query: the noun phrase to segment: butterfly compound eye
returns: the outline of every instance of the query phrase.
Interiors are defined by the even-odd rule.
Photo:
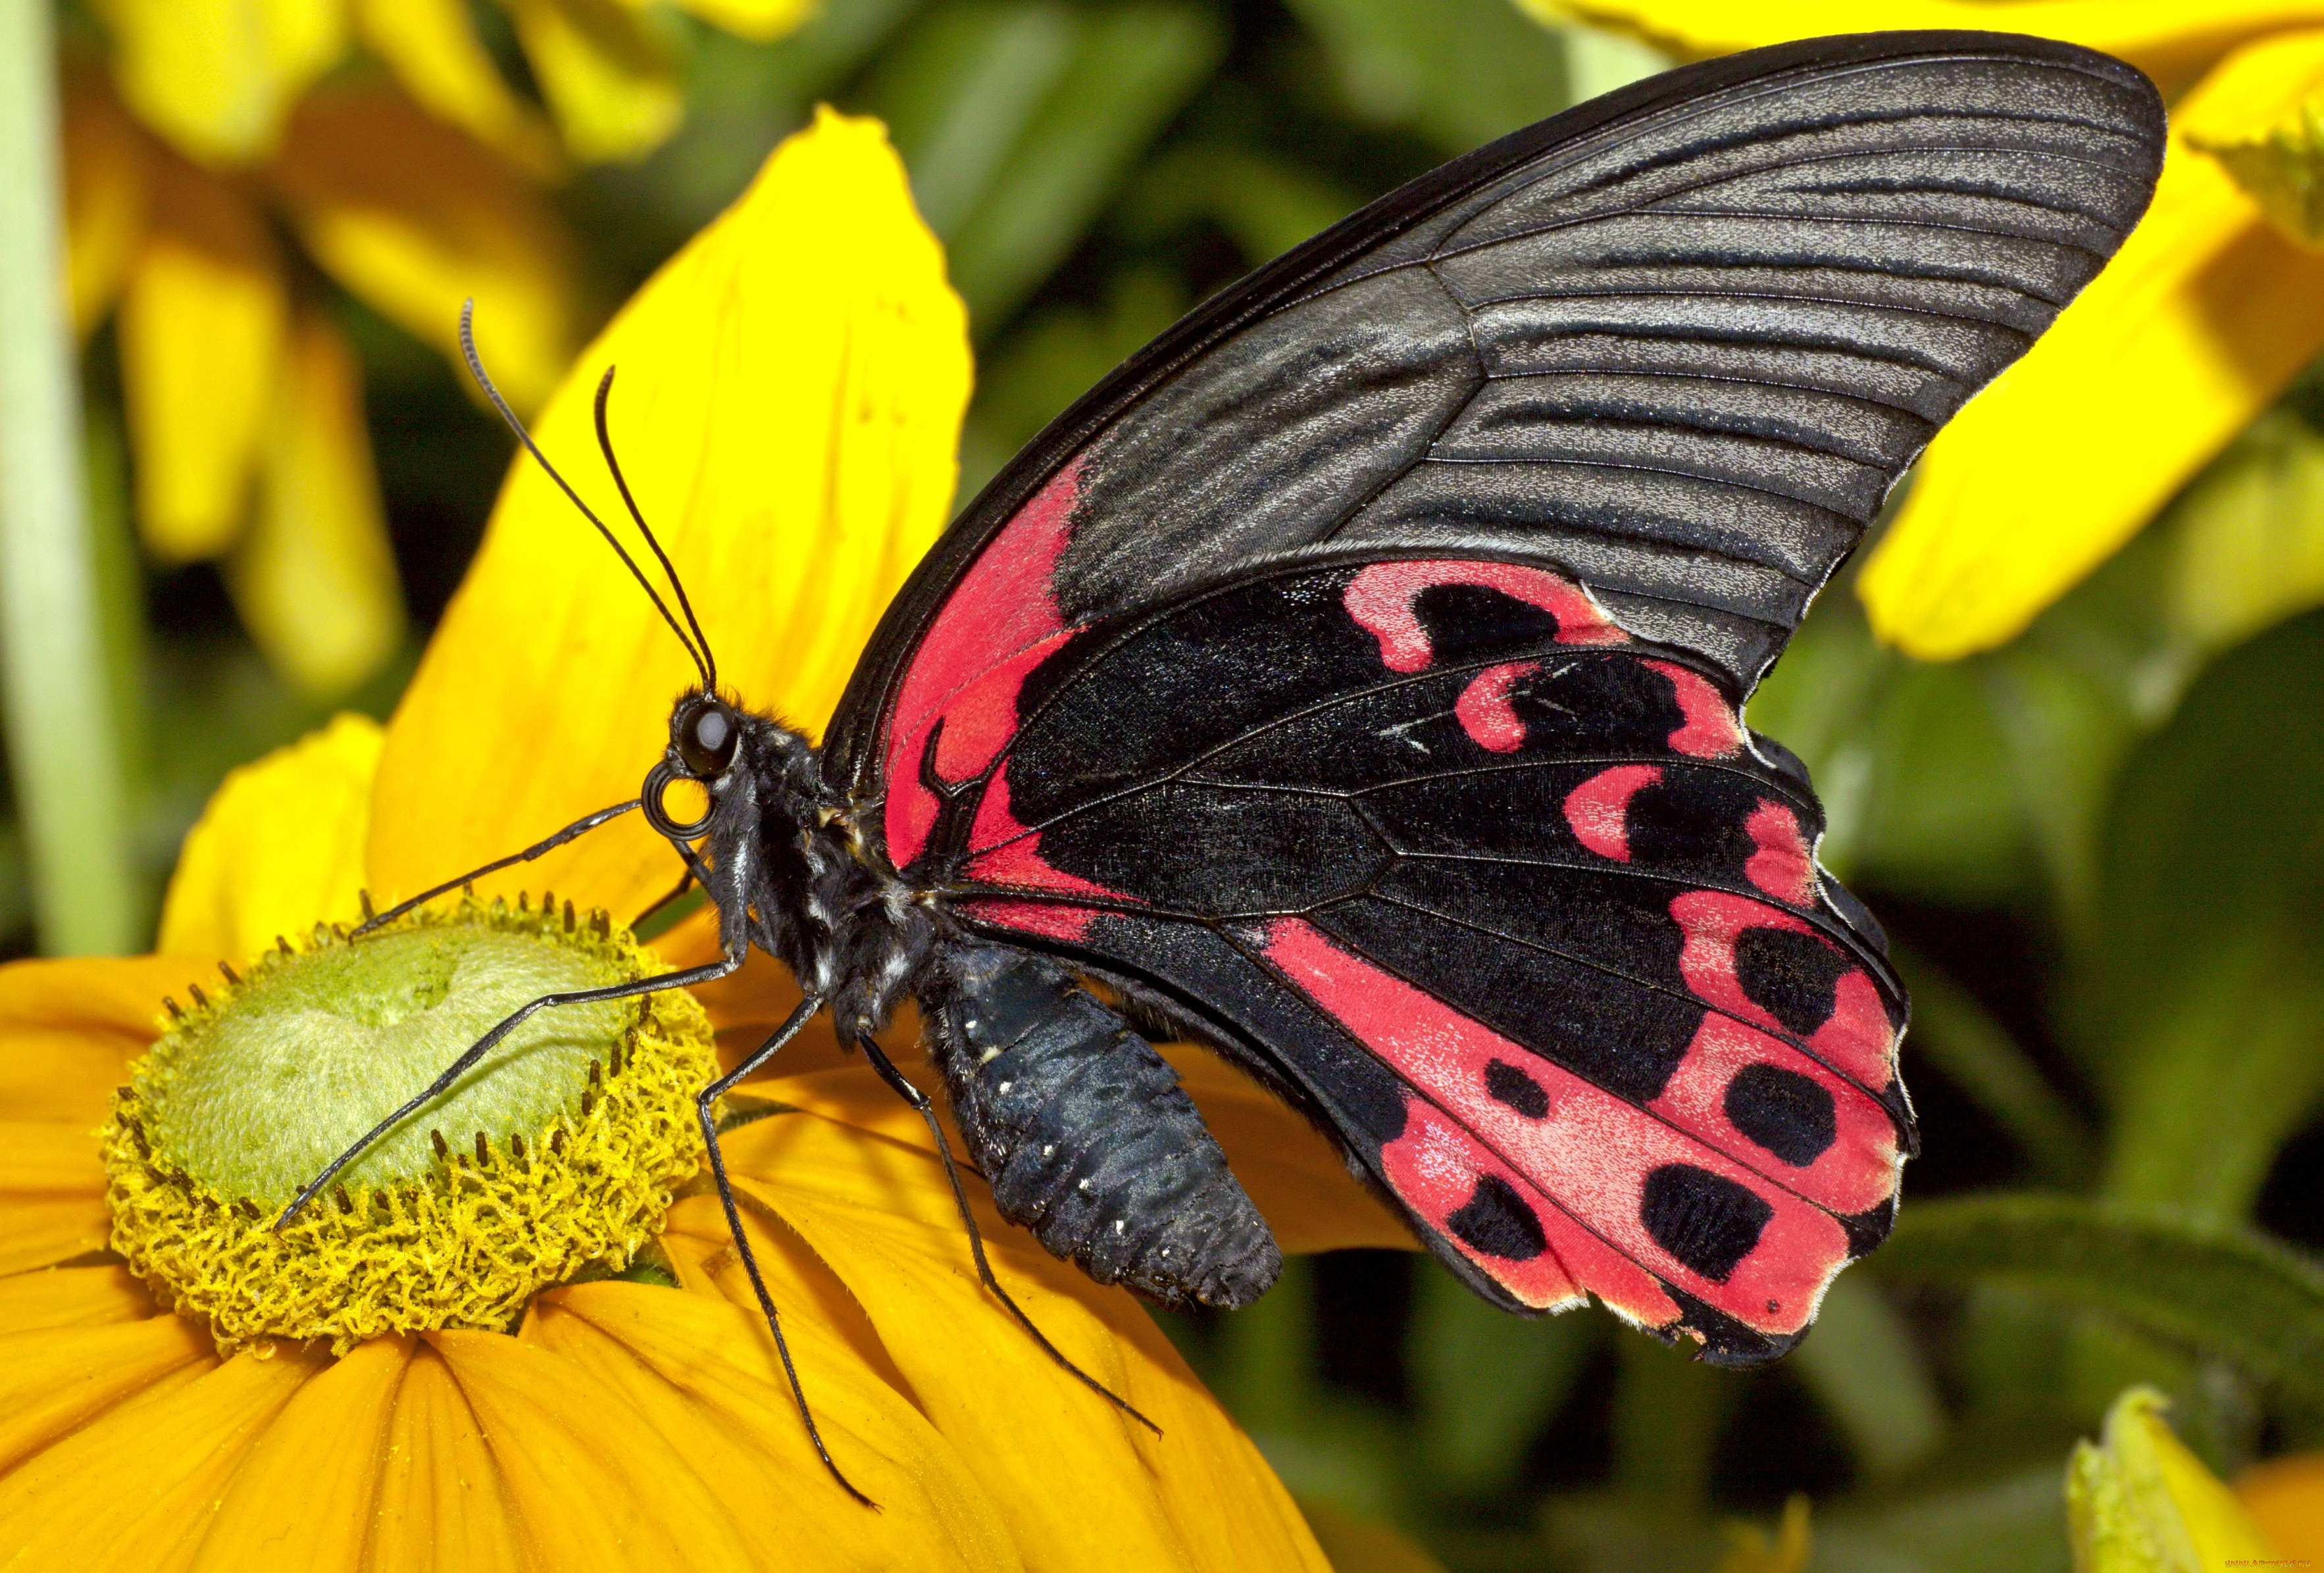
[[[724,704],[712,699],[698,705],[682,718],[677,731],[676,743],[681,759],[690,774],[706,780],[722,774],[733,761],[739,740],[739,729],[734,715]]]

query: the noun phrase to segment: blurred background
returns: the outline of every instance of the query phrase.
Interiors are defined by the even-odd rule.
[[[1348,1567],[1565,1569],[2067,1568],[2062,1461],[2130,1383],[2163,1388],[2180,1434],[2224,1478],[2266,1457],[2324,1447],[2324,378],[2301,377],[2128,546],[2011,644],[1961,662],[1920,665],[1876,644],[1847,582],[1826,593],[1750,716],[1809,761],[1831,815],[1822,854],[1887,924],[1917,1008],[1904,1062],[1925,1135],[1895,1244],[1838,1283],[1814,1335],[1778,1369],[1745,1375],[1695,1366],[1592,1312],[1530,1323],[1484,1309],[1425,1258],[1384,1251],[1298,1261],[1262,1305],[1231,1319],[1167,1318],[1181,1346],[1263,1446]],[[102,668],[87,689],[120,740],[119,888],[36,915],[14,809],[0,799],[0,950],[143,948],[181,837],[224,773],[349,708],[385,716],[476,544],[512,447],[449,363],[449,326],[463,294],[484,301],[487,352],[521,409],[540,399],[610,309],[740,191],[769,150],[823,101],[887,121],[973,317],[979,381],[963,445],[963,500],[1072,398],[1204,295],[1397,184],[1503,133],[1670,63],[1637,41],[1479,0],[704,0],[682,8],[596,0],[364,0],[301,33],[288,5],[219,84],[187,62],[224,48],[164,0],[96,0],[58,10],[88,514],[97,539]],[[1802,1493],[1812,1503],[1812,1563],[1749,1534]]]

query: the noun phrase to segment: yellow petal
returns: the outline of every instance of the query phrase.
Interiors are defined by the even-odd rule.
[[[199,1573],[240,1573],[263,1568],[296,1568],[315,1573],[354,1572],[361,1566],[383,1458],[385,1424],[412,1348],[409,1339],[378,1338],[359,1346],[303,1384],[266,1427],[235,1474],[192,1567]]]
[[[105,1182],[102,1164],[89,1136],[63,1123],[0,1118],[0,1193],[72,1193],[102,1190]]]
[[[257,511],[226,564],[226,578],[244,627],[275,669],[311,699],[336,699],[376,673],[401,646],[405,626],[401,584],[379,498],[364,418],[359,366],[334,325],[310,309],[295,324],[263,451]]]
[[[979,1285],[942,1172],[929,1154],[804,1114],[765,1118],[725,1137],[737,1184],[793,1226],[859,1300],[925,1412],[967,1462],[1001,1509],[1028,1566],[1079,1568],[1327,1568],[1304,1519],[1260,1457],[1125,1291],[1101,1288],[1001,1221],[977,1190],[978,1214],[997,1276],[1056,1348],[1160,1426],[1157,1439],[1054,1363]],[[1074,1491],[1055,1487],[1059,1459],[1073,1459]]]
[[[499,1483],[498,1470],[472,1410],[441,1357],[423,1345],[416,1350],[406,1369],[388,1425],[374,1519],[370,1564],[381,1573],[519,1573],[527,1567],[521,1528]]]
[[[549,128],[510,88],[475,31],[472,13],[463,0],[354,0],[355,24],[364,44],[391,68],[407,92],[431,115],[466,131],[536,176],[546,178],[560,174],[563,161]]]
[[[2288,235],[2310,246],[2324,242],[2324,54],[2314,32],[2295,32],[2252,45],[2233,60],[2238,89],[2233,97],[2215,92],[2202,93],[2190,115],[2183,107],[2175,126],[2190,146],[2218,158]]]
[[[776,39],[794,30],[819,9],[816,0],[671,0],[677,7],[738,36],[762,41]]]
[[[46,1329],[0,1337],[0,1470],[6,1470],[137,1394],[168,1374],[211,1357],[210,1340],[190,1323],[174,1316],[150,1316],[107,1325]],[[23,1276],[36,1279],[59,1275],[34,1274]]]
[[[247,1351],[191,1381],[161,1385],[118,1407],[28,1460],[0,1481],[0,1564],[29,1568],[181,1568],[200,1545],[226,1484],[265,1425],[323,1363],[318,1357],[285,1350],[263,1357]]]
[[[1020,1566],[1001,1519],[953,1449],[905,1399],[819,1337],[798,1337],[793,1346],[819,1427],[850,1479],[881,1504],[878,1513],[863,1512],[840,1493],[814,1453],[758,1313],[699,1297],[628,1284],[599,1283],[551,1292],[525,1334],[571,1357],[641,1418],[674,1459],[681,1459],[726,1502],[750,1504],[733,1518],[747,1567],[1006,1569]]]
[[[527,58],[571,153],[586,162],[638,159],[669,137],[683,119],[685,96],[676,61],[669,47],[646,25],[646,18],[609,0],[506,0]]]
[[[2244,1471],[2235,1482],[2237,1498],[2281,1557],[2292,1562],[2324,1563],[2324,1452],[2313,1451],[2266,1460]]]
[[[571,1573],[643,1568],[653,1559],[646,1548],[668,1548],[685,1541],[696,1566],[738,1568],[729,1520],[682,1460],[672,1457],[574,1363],[558,1353],[498,1334],[446,1331],[427,1336],[451,1370],[474,1412],[535,1565]]]
[[[50,1121],[88,1132],[103,1119],[113,1090],[120,1084],[126,1062],[143,1050],[145,1042],[120,1042],[76,1031],[59,1031],[0,1024],[0,1112],[11,1118]],[[172,978],[168,987],[180,988],[185,980],[182,962],[180,975]]]
[[[760,1209],[744,1209],[744,1226],[762,1279],[783,1316],[807,1315],[885,1384],[909,1399],[912,1392],[850,1290],[794,1231]],[[692,1293],[725,1302],[753,1318],[763,1316],[754,1289],[742,1265],[721,1203],[715,1195],[697,1195],[678,1201],[669,1213],[660,1242],[683,1288]],[[760,1353],[771,1357],[771,1339],[767,1339]]]
[[[343,55],[348,40],[344,0],[97,0],[114,41],[115,71],[124,97],[143,119],[189,155],[207,161],[234,163],[271,152],[280,137],[285,115],[305,87]]]
[[[318,93],[300,108],[291,142],[269,174],[306,249],[348,290],[457,363],[456,329],[461,301],[476,299],[478,344],[498,382],[519,409],[529,410],[549,391],[571,359],[576,291],[573,239],[539,191],[492,152],[429,117],[393,89],[374,83]]]
[[[243,525],[263,421],[272,407],[288,308],[279,260],[262,214],[238,187],[156,151],[149,234],[127,281],[119,315],[119,337],[125,403],[134,450],[138,518],[147,547],[166,561],[212,557],[228,547]]]
[[[1738,5],[1714,0],[1517,0],[1521,6],[1546,23],[1578,20],[1629,32],[1674,54],[1698,58],[1817,35],[1902,29],[1998,30],[2064,40],[2117,55],[2169,84],[2187,80],[2244,41],[2282,28],[2324,21],[2324,4],[2317,0],[2215,0],[2197,7],[2174,0],[1789,0],[1784,4]]]
[[[625,517],[595,456],[589,400],[604,367],[619,363],[610,423],[632,484],[684,576],[728,686],[746,701],[814,726],[828,713],[881,611],[945,519],[955,478],[954,448],[970,374],[964,309],[944,281],[940,250],[912,208],[903,170],[878,124],[828,115],[779,148],[742,199],[661,270],[582,358],[540,424],[541,446],[610,519]],[[692,676],[684,654],[622,569],[546,478],[526,465],[512,472],[478,557],[392,722],[380,779],[368,864],[375,892],[405,895],[523,846],[594,809],[631,797],[666,745],[669,702]],[[501,884],[567,891],[628,917],[669,889],[677,871],[669,850],[632,816],[583,838]]]
[[[2216,161],[2189,149],[2175,133],[2152,208],[2114,260],[2022,360],[1978,394],[1931,445],[1901,513],[1869,560],[1858,585],[1877,632],[1916,657],[1945,660],[2004,643],[2124,542],[2258,414],[2324,345],[2324,260],[2288,242]],[[2264,44],[2227,61],[2180,110],[2180,120],[2194,120],[2221,97],[2245,103],[2258,86],[2242,68]],[[2324,56],[2324,34],[2307,34],[2305,47]]]
[[[108,85],[92,70],[68,67],[62,106],[69,290],[74,324],[83,337],[95,329],[118,297],[144,231],[148,151],[143,135],[125,114]]]
[[[2141,1386],[2124,1391],[2107,1413],[2099,1444],[2079,1443],[2070,1461],[2066,1486],[2069,1522],[2079,1568],[2098,1573],[2195,1573],[2273,1559],[2274,1551],[2234,1495],[2181,1444],[2161,1417],[2166,1402],[2154,1389]]]
[[[146,1050],[157,1035],[161,997],[171,990],[182,991],[198,963],[146,957],[19,961],[0,968],[0,1118],[55,1122],[87,1135],[103,1118],[128,1061]]]
[[[76,958],[19,961],[0,967],[0,1034],[24,1029],[67,1029],[86,1035],[93,1041],[124,1054],[140,1052],[157,1035],[162,993],[182,983],[189,972],[183,961],[154,956],[123,958]]]
[[[356,918],[373,785],[383,741],[383,730],[367,717],[344,713],[306,738],[229,773],[188,835],[165,898],[158,948],[169,954],[245,958],[269,947],[278,935],[306,934],[315,924]]]
[[[0,1279],[0,1334],[14,1334],[67,1327],[89,1327],[142,1320],[156,1316],[156,1306],[143,1283],[121,1265],[53,1269]]]
[[[1775,1534],[1772,1536],[1754,1523],[1732,1523],[1728,1530],[1729,1548],[1718,1565],[1716,1573],[1804,1573],[1813,1554],[1810,1502],[1806,1495],[1795,1494],[1788,1499]]]
[[[100,1189],[79,1197],[19,1197],[0,1195],[0,1275],[53,1265],[109,1246],[112,1219]]]

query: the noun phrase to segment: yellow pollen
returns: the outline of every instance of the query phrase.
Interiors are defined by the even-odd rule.
[[[540,1289],[622,1270],[659,1228],[674,1187],[696,1173],[703,1152],[693,1099],[717,1072],[711,1028],[697,1002],[682,991],[538,1012],[450,1089],[383,1135],[280,1234],[274,1223],[290,1200],[343,1149],[405,1101],[512,1010],[540,995],[628,981],[664,969],[601,912],[577,926],[571,908],[545,897],[538,909],[466,899],[454,910],[413,915],[355,941],[320,924],[307,950],[271,950],[216,993],[189,986],[194,1007],[172,1011],[154,1048],[134,1064],[101,1136],[115,1249],[182,1313],[208,1323],[223,1351],[259,1339],[327,1339],[337,1353],[369,1337],[442,1328],[508,1329]]]

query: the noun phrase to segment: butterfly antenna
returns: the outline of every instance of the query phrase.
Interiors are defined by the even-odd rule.
[[[543,454],[485,371],[475,345],[472,327],[474,303],[471,299],[463,302],[459,322],[459,339],[464,356],[475,380],[527,452],[601,535],[644,591],[654,607],[685,648],[708,687],[714,685],[714,674],[705,657],[670,612],[664,600],[608,527],[588,506]]]
[[[599,383],[595,399],[595,422],[601,452],[628,511],[664,571],[706,665],[705,685],[706,692],[715,692],[716,660],[674,565],[636,504],[611,442],[608,423],[609,397],[616,369],[609,364]]]

